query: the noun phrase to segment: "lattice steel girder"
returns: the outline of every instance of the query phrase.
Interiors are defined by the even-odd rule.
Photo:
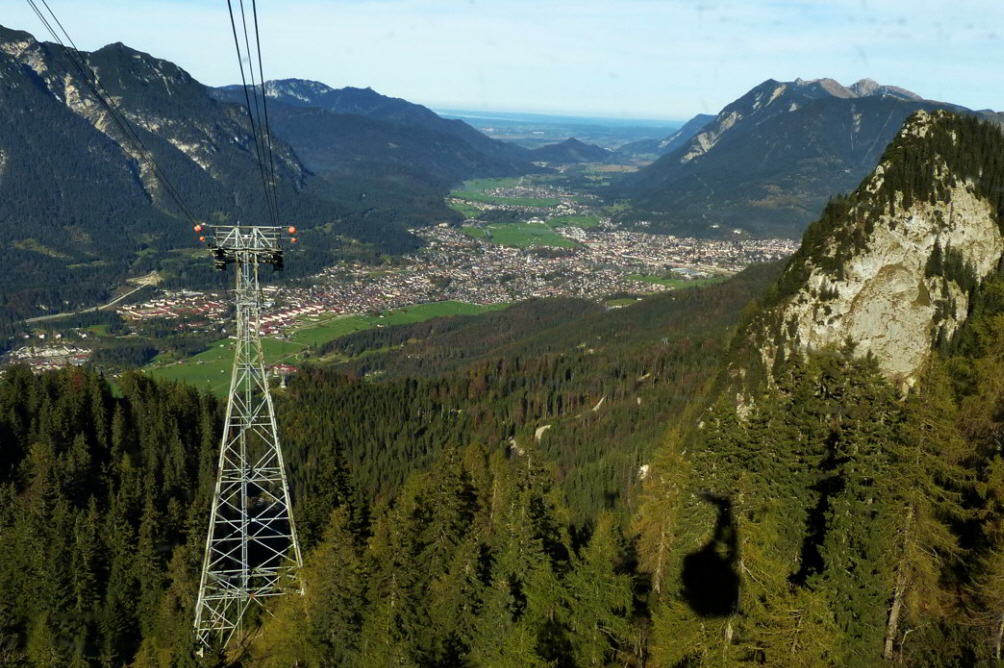
[[[291,590],[303,591],[298,571],[302,565],[274,410],[267,381],[260,338],[260,304],[259,265],[266,264],[281,269],[280,227],[220,226],[212,228],[211,250],[219,268],[233,264],[237,270],[234,294],[237,322],[234,361],[206,544],[194,625],[196,636],[201,646],[208,646],[216,635],[226,643],[238,632],[250,601],[276,596]]]

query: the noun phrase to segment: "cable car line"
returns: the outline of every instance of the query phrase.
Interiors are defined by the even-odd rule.
[[[255,114],[258,120],[258,131],[261,144],[261,150],[260,165],[265,179],[271,186],[271,199],[270,204],[273,208],[274,214],[273,225],[278,225],[278,212],[275,200],[275,186],[274,175],[270,180],[267,170],[268,166],[265,162],[265,156],[268,143],[265,132],[262,127],[263,112],[259,107],[259,95],[253,65],[253,57],[251,52],[248,34],[248,24],[243,0],[239,0],[241,12],[242,22],[248,66],[251,82],[251,87],[254,104]],[[259,72],[262,90],[261,89],[262,104],[264,104],[265,90],[265,81],[261,66],[259,35],[256,30],[256,44],[259,55]],[[266,186],[266,198],[270,195]]]
[[[272,179],[273,197],[277,220],[279,219],[279,214],[277,192],[277,181],[276,176],[275,163],[273,155],[269,117],[267,107],[266,80],[263,70],[262,61],[256,4],[256,0],[252,0],[252,6],[253,12],[257,51],[262,91],[262,103],[264,114],[266,143],[269,157],[270,172]]]
[[[267,208],[273,226],[279,226],[273,210],[265,172],[263,151],[257,125],[255,121],[255,114],[252,108],[243,61],[243,54],[240,44],[231,0],[227,0],[235,46],[237,53],[248,114],[257,154]],[[249,68],[253,77],[253,65],[248,51]],[[243,9],[243,3],[241,3],[242,11],[242,22],[244,18]],[[257,91],[255,87],[256,103],[257,107]],[[245,23],[245,37],[246,35],[246,21]]]

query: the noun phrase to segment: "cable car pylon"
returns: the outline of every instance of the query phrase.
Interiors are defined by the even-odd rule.
[[[235,268],[236,339],[226,415],[195,614],[194,628],[200,653],[219,639],[225,647],[235,635],[240,637],[249,606],[263,604],[266,599],[290,592],[303,593],[301,577],[302,558],[295,526],[275,414],[266,373],[260,335],[261,294],[258,269],[265,264],[278,271],[283,267],[282,234],[295,234],[294,228],[237,225],[231,226],[196,226],[196,232],[203,232],[218,269],[225,271],[231,263]]]

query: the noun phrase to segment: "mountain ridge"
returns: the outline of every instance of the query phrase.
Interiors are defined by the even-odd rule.
[[[195,247],[191,223],[169,195],[146,151],[150,153],[196,220],[269,224],[254,141],[244,107],[215,99],[209,89],[175,64],[115,42],[93,52],[69,52],[94,72],[103,89],[136,132],[146,150],[139,150],[128,140],[59,46],[35,39],[30,33],[0,27],[0,89],[4,97],[4,113],[0,115],[0,230],[0,257],[8,271],[0,284],[0,316],[5,320],[106,302],[113,289],[129,277],[159,271],[169,286],[212,282],[211,264],[202,257],[184,258],[176,251]],[[318,270],[336,258],[408,252],[419,243],[407,228],[457,219],[442,201],[442,183],[430,181],[426,175],[348,165],[335,181],[320,178],[307,169],[284,141],[273,143],[282,212],[312,237],[312,243],[296,249],[297,261],[287,264],[291,275]]]
[[[532,154],[535,161],[560,164],[565,164],[587,162],[603,162],[610,158],[614,152],[599,146],[582,142],[576,138],[572,137],[562,142],[548,145],[533,149]]]
[[[320,82],[298,79],[284,79],[265,82],[266,95],[273,101],[270,107],[277,135],[290,142],[299,154],[307,155],[314,168],[324,170],[330,165],[342,165],[371,160],[374,153],[380,154],[382,159],[421,174],[430,174],[442,180],[445,187],[473,177],[511,176],[535,171],[529,151],[515,145],[489,138],[462,121],[442,118],[426,107],[398,98],[383,95],[370,88],[347,87],[336,89]],[[242,85],[214,88],[211,93],[220,99],[240,102],[243,98]],[[383,150],[390,145],[397,147],[417,143],[409,133],[420,134],[420,150],[389,152]],[[368,136],[367,141],[359,141],[339,128],[339,123],[350,124]],[[322,150],[316,146],[317,141],[328,147]],[[426,154],[432,154],[432,160],[423,159]]]
[[[905,119],[912,111],[943,109],[964,113],[977,113],[956,105],[920,99],[912,92],[864,79],[847,88],[830,79],[784,82],[768,79],[722,109],[715,119],[680,146],[614,187],[613,195],[630,199],[639,210],[622,218],[626,221],[648,220],[656,230],[710,236],[743,235],[797,237],[820,212],[831,195],[852,189],[868,174]]]

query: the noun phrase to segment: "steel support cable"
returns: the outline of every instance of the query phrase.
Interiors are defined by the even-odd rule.
[[[266,81],[263,70],[260,42],[260,37],[256,7],[256,0],[252,0],[252,4],[259,66],[259,73],[261,81],[262,93],[262,102],[264,114],[265,128],[265,136],[267,141],[267,145],[272,183],[274,204],[277,220],[280,220],[279,213],[277,191],[277,182],[275,164],[273,156],[271,133],[269,118],[267,107]]]
[[[259,106],[258,90],[253,65],[253,58],[250,47],[244,0],[239,0],[242,19],[242,26],[245,42],[245,52],[247,56],[255,113],[258,120],[258,129],[262,147],[260,162],[260,167],[263,173],[263,177],[271,186],[271,191],[266,184],[266,197],[274,215],[272,224],[278,226],[278,210],[275,201],[275,184],[274,179],[269,179],[268,168],[265,162],[266,148],[268,144],[267,138],[262,127],[263,113]],[[264,98],[264,78],[261,66],[259,36],[256,28],[256,46],[259,57],[259,72],[262,88],[262,98]],[[271,200],[267,199],[271,196]]]
[[[265,191],[266,203],[270,220],[272,216],[272,211],[271,207],[268,203],[268,192],[263,165],[263,157],[249,94],[247,88],[247,80],[245,74],[243,62],[243,57],[236,28],[236,23],[234,17],[232,4],[232,0],[227,0],[235,46],[238,58],[246,104],[259,163],[259,170],[261,174],[263,188]],[[278,224],[273,220],[273,225]]]
[[[104,88],[93,69],[80,57],[80,51],[49,5],[46,0],[41,0],[54,21],[73,48],[69,48],[38,7],[34,0],[26,0],[83,81],[101,105],[108,113],[127,141],[132,144],[134,149],[151,164],[155,175],[161,182],[170,197],[189,221],[194,225],[199,223],[184,202],[179,192],[161,168],[122,112],[115,106],[110,93]]]

